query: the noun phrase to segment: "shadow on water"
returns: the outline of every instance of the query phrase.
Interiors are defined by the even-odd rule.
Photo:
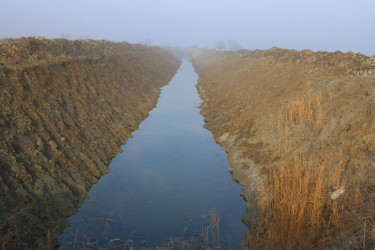
[[[71,249],[74,243],[83,246],[97,246],[113,248],[119,246],[153,247],[180,243],[189,244],[198,244],[194,240],[209,224],[209,211],[215,210],[216,214],[220,219],[220,238],[222,247],[239,245],[247,228],[241,221],[241,217],[245,214],[246,204],[240,196],[241,186],[233,181],[229,172],[229,165],[225,159],[226,154],[220,146],[216,144],[210,131],[203,128],[204,122],[198,107],[201,101],[195,87],[197,76],[189,60],[185,60],[170,84],[164,87],[157,106],[139,128],[122,148],[123,152],[117,155],[109,166],[110,173],[103,176],[97,184],[93,186],[86,201],[77,214],[68,219],[71,225],[59,238],[62,249]]]

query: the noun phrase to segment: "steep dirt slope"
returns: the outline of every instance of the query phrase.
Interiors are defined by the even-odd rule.
[[[233,52],[195,51],[191,58],[199,77],[198,89],[204,101],[201,112],[206,118],[206,126],[214,133],[216,140],[226,148],[234,179],[244,186],[244,196],[250,206],[244,219],[249,226],[254,229],[249,242],[260,248],[318,248],[335,246],[341,248],[374,247],[375,181],[374,177],[375,157],[375,58],[359,54],[335,52],[335,53],[305,51],[295,51],[273,48],[265,51],[239,51]],[[334,195],[340,193],[340,188],[346,192],[338,198]]]
[[[25,39],[0,41],[0,225],[0,248],[48,248],[57,246],[55,239],[67,225],[65,218],[75,213],[93,184],[107,171],[107,167],[113,157],[120,151],[120,147],[138,126],[140,122],[148,116],[148,112],[155,106],[160,93],[159,88],[169,82],[180,65],[180,60],[171,53],[161,49],[125,43],[115,43],[103,41],[69,41],[61,39],[53,40],[27,38]]]

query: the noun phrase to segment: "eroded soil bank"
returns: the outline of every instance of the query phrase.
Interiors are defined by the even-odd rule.
[[[160,87],[168,83],[177,70],[181,62],[175,55],[159,48],[111,42],[86,40],[82,41],[52,40],[27,38],[23,39],[0,41],[0,197],[0,246],[7,248],[53,248],[57,246],[55,238],[67,225],[65,218],[74,214],[93,184],[107,171],[107,167],[113,157],[120,151],[120,147],[156,104],[160,93]]]
[[[193,52],[191,59],[199,76],[198,89],[204,101],[201,112],[206,118],[206,127],[212,131],[217,142],[226,148],[234,179],[243,185],[243,195],[250,205],[244,221],[254,230],[251,241],[252,247],[305,248],[319,248],[332,247],[343,248],[374,247],[374,241],[375,182],[374,173],[375,151],[375,58],[359,54],[335,52],[335,53],[305,51],[295,51],[274,48],[264,51],[250,51],[222,52],[202,50]],[[339,199],[334,195],[341,193]],[[342,195],[340,190],[346,189]]]

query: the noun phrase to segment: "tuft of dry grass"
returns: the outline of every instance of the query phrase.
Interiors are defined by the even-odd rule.
[[[221,249],[219,226],[220,226],[220,219],[216,214],[215,210],[213,210],[209,212],[210,223],[208,227],[204,229],[202,229],[202,234],[204,237],[204,245],[206,249],[211,249],[210,245],[211,247],[212,245],[212,249]]]
[[[372,186],[360,180],[365,176],[365,167],[361,160],[366,158],[366,152],[342,141],[341,148],[337,148],[335,152],[322,150],[315,152],[307,151],[302,154],[293,151],[292,142],[303,133],[312,135],[307,140],[313,140],[312,136],[323,127],[324,114],[321,103],[321,95],[313,93],[309,88],[306,95],[302,98],[295,98],[283,104],[279,110],[277,121],[277,126],[270,126],[277,135],[279,146],[279,159],[273,167],[269,169],[259,189],[259,200],[260,222],[257,229],[257,239],[253,239],[249,236],[246,240],[248,247],[271,249],[308,249],[328,247],[332,244],[340,244],[339,239],[350,238],[348,242],[352,242],[352,246],[364,248],[374,246],[375,238],[375,211],[365,211],[365,202],[369,197],[364,192],[366,186]],[[305,125],[299,128],[299,135],[295,132],[296,126],[300,124]],[[350,163],[351,168],[347,168]]]
[[[321,95],[313,93],[309,86],[306,95],[301,98],[295,98],[281,105],[278,114],[277,124],[274,128],[278,138],[280,159],[273,168],[268,170],[265,180],[259,188],[259,199],[260,221],[257,230],[256,248],[277,249],[307,249],[323,247],[328,237],[336,226],[343,221],[342,213],[344,209],[340,196],[336,200],[331,199],[331,194],[340,189],[345,191],[344,164],[342,149],[333,163],[320,154],[306,153],[302,155],[292,151],[293,128],[299,124],[303,124],[304,134],[319,130],[323,125],[324,114],[321,103]],[[358,186],[354,196],[356,205],[361,203],[361,192]],[[255,243],[247,238],[248,246]]]
[[[304,124],[307,129],[312,129],[319,130],[323,126],[323,122],[324,116],[321,103],[321,93],[313,93],[309,85],[307,92],[305,96],[299,98],[297,97],[282,104],[278,112],[277,126],[276,126],[279,144],[282,146],[286,146],[281,142],[285,142],[289,136],[290,130],[298,124]]]
[[[215,210],[214,209],[210,211],[209,210],[209,214],[210,224],[206,227],[202,227],[202,233],[198,235],[203,238],[204,242],[203,247],[198,247],[200,248],[211,249],[221,249],[219,226],[220,226],[220,219],[216,214]]]
[[[305,159],[301,156],[295,155],[293,159],[289,159],[284,155],[277,168],[270,170],[267,181],[260,187],[259,196],[260,215],[261,221],[258,230],[258,240],[257,245],[265,248],[294,249],[307,249],[321,246],[332,224],[339,215],[341,210],[337,205],[337,201],[332,201],[330,197],[330,183],[337,183],[339,187],[343,186],[343,181],[339,172],[327,174],[325,166],[321,164],[313,158]]]

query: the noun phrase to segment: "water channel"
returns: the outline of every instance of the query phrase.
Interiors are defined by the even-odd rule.
[[[94,246],[110,248],[155,248],[159,246],[191,247],[204,244],[200,236],[210,223],[209,213],[213,210],[220,219],[219,230],[222,249],[238,246],[247,228],[241,221],[246,209],[246,202],[240,197],[241,186],[231,179],[225,151],[214,140],[211,132],[204,128],[203,116],[199,112],[200,98],[195,87],[198,78],[190,62],[185,59],[172,81],[163,88],[156,108],[151,111],[149,117],[141,123],[140,127],[122,148],[123,152],[117,155],[109,166],[110,172],[102,177],[91,189],[89,197],[79,209],[78,213],[68,219],[71,226],[58,238],[62,249],[72,249],[74,242],[83,248]]]

